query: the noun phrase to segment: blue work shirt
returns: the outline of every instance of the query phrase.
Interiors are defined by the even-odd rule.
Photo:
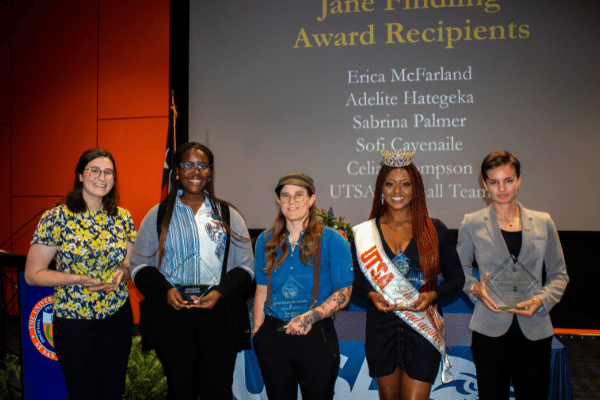
[[[352,285],[354,278],[350,244],[340,233],[329,227],[324,227],[321,243],[320,282],[318,304],[319,305],[329,298],[334,291]],[[311,296],[313,284],[313,277],[312,258],[309,265],[303,263],[299,255],[300,241],[293,252],[288,241],[288,255],[283,263],[271,276],[271,284],[272,294],[281,286],[290,274],[306,289],[309,297]],[[267,285],[267,277],[264,271],[266,264],[265,243],[269,241],[271,237],[270,232],[263,232],[259,237],[256,243],[256,262],[255,277],[258,285]],[[266,315],[270,314],[265,306],[264,311]],[[278,256],[281,256],[281,249],[278,249]]]

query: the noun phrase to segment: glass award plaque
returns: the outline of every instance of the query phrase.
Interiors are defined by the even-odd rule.
[[[294,277],[289,276],[267,300],[265,304],[271,313],[272,316],[285,322],[289,322],[293,318],[310,310],[311,293],[306,290]]]
[[[77,256],[77,261],[81,262],[83,266],[82,272],[90,278],[100,282],[104,282],[103,275],[103,266],[99,258],[100,254],[100,251],[92,246],[94,244],[88,240],[86,246],[82,246],[81,251]]]
[[[408,300],[407,297],[409,298],[418,299],[419,293],[410,283],[405,285],[399,285],[396,291],[397,291],[396,296],[393,301],[393,306],[399,307],[412,308],[414,305],[414,300]]]
[[[426,278],[424,274],[415,266],[411,264],[408,272],[405,276],[408,281],[417,292],[426,282]]]
[[[207,294],[214,286],[220,284],[220,278],[221,268],[215,269],[211,268],[198,256],[194,254],[187,257],[181,264],[179,268],[183,275],[181,284],[175,284],[174,286],[182,295],[186,301],[193,303],[192,295],[200,298]]]
[[[503,310],[512,308],[519,309],[525,308],[517,308],[517,304],[533,297],[533,293],[539,288],[540,283],[514,256],[510,256],[489,278],[487,282],[487,287],[497,296],[500,301],[498,307]]]
[[[392,259],[392,263],[405,278],[408,281],[406,285],[400,285],[397,289],[398,297],[394,299],[394,306],[412,308],[414,304],[414,301],[408,301],[402,294],[410,294],[409,296],[416,299],[419,295],[419,290],[426,282],[426,278],[419,268],[409,261],[405,254],[399,253]]]

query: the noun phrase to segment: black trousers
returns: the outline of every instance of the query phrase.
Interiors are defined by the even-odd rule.
[[[267,315],[263,324],[254,336],[253,343],[269,400],[280,400],[297,399],[298,387],[299,383],[303,399],[318,400],[333,399],[335,382],[337,378],[340,361],[338,338],[331,317],[314,324],[310,332],[306,335],[287,335],[282,327],[284,322]]]
[[[128,300],[116,313],[104,319],[88,320],[69,319],[54,317],[53,323],[54,347],[65,378],[67,389],[69,393],[69,400],[121,400],[124,392],[127,366],[132,341],[133,323],[131,307]]]
[[[177,311],[164,302],[154,301],[156,312],[152,322],[155,348],[157,355],[163,366],[167,377],[169,400],[203,400],[232,400],[232,392],[233,376],[237,351],[232,350],[228,339],[227,324],[224,305],[220,302],[211,310],[186,309]]]
[[[532,341],[526,338],[518,327],[512,327],[507,333],[499,337],[489,337],[473,331],[471,349],[476,370],[479,395],[479,400],[505,400],[509,398],[511,378],[513,383],[515,399],[528,400],[547,400],[550,386],[551,349],[552,336],[536,341]]]

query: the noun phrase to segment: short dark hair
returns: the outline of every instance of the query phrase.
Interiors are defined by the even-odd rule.
[[[65,197],[64,202],[71,212],[78,213],[84,212],[88,210],[88,206],[83,198],[83,183],[79,178],[84,172],[86,165],[93,160],[100,157],[106,157],[112,162],[114,171],[113,178],[113,187],[102,199],[103,207],[107,214],[115,217],[118,213],[118,207],[117,174],[116,165],[113,157],[110,152],[102,148],[93,148],[84,152],[80,157],[75,170],[75,177],[73,187],[69,193]]]
[[[509,165],[513,167],[515,171],[518,179],[520,176],[520,163],[518,159],[513,154],[509,152],[504,150],[495,151],[487,155],[484,159],[481,166],[481,172],[483,180],[486,181],[488,178],[487,172],[492,169],[505,165]]]

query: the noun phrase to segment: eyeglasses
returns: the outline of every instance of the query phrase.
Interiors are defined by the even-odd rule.
[[[292,197],[289,193],[281,193],[279,197],[279,198],[281,202],[286,204],[291,202],[292,198],[296,203],[303,202],[307,196],[305,193],[303,193],[297,192],[299,193],[295,193]]]
[[[180,164],[181,168],[187,173],[191,173],[192,172],[196,169],[200,172],[202,173],[209,170],[210,168],[207,164],[203,163],[197,164],[195,164],[191,162],[185,162]]]
[[[101,170],[100,168],[96,167],[91,167],[83,170],[87,170],[91,178],[95,179],[99,178],[101,174],[104,174],[105,179],[114,179],[114,171],[113,169],[109,169]]]

